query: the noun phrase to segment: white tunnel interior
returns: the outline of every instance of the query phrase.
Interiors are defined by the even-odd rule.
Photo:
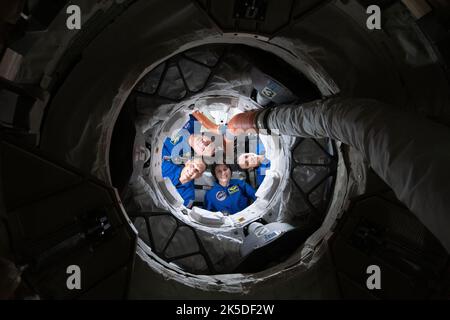
[[[186,208],[181,197],[170,180],[161,176],[161,152],[164,140],[179,131],[189,118],[189,114],[196,110],[204,113],[219,124],[244,111],[263,109],[261,105],[250,98],[258,79],[251,76],[256,62],[250,59],[257,54],[252,49],[236,45],[216,45],[196,47],[173,57],[145,75],[135,88],[127,103],[137,107],[139,115],[136,120],[137,142],[134,150],[149,149],[150,159],[135,161],[133,173],[124,200],[125,208],[137,215],[135,225],[146,242],[158,256],[176,264],[185,270],[200,274],[233,273],[252,251],[244,241],[249,235],[249,227],[252,222],[263,222],[273,229],[267,231],[268,243],[296,228],[300,230],[297,238],[304,241],[322,222],[331,201],[336,177],[337,153],[334,143],[329,140],[297,139],[275,134],[259,136],[266,150],[266,158],[270,160],[271,166],[256,193],[257,200],[245,209],[232,215],[225,215],[220,212],[211,212],[203,208],[204,193],[213,186],[213,177],[208,169],[196,182],[196,201],[192,208]],[[299,75],[298,81],[303,83],[296,99],[306,101],[319,96],[318,90]],[[251,267],[243,270],[262,270],[280,260],[281,255],[270,261],[261,258]],[[247,138],[247,152],[256,147],[256,135],[243,135],[238,138],[238,145],[243,147]],[[139,216],[139,212],[151,212],[164,209],[173,215],[153,217]],[[233,177],[246,182],[246,170],[233,170]],[[189,98],[176,102],[179,97],[185,95],[187,91],[193,91]],[[273,56],[267,55],[258,63],[265,65]],[[188,226],[178,229],[173,217]],[[218,160],[222,155],[221,144],[215,151]],[[302,241],[290,241],[300,246]],[[272,252],[281,251],[273,247]],[[338,186],[345,186],[341,180]]]

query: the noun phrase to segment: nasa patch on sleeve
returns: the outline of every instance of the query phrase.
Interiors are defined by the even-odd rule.
[[[218,191],[216,194],[216,199],[219,201],[221,201],[225,200],[227,196],[225,192],[223,191]]]
[[[182,135],[178,134],[169,141],[174,145],[178,143],[181,137],[181,136]]]

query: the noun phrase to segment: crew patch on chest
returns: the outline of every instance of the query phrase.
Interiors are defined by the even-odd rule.
[[[230,195],[234,193],[239,192],[239,187],[236,185],[234,185],[228,188],[228,192]]]

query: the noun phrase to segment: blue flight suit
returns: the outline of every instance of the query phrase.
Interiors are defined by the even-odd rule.
[[[190,135],[194,133],[195,126],[199,124],[192,115],[190,115],[189,119],[183,127],[177,134],[174,138],[167,137],[164,142],[163,147],[162,153],[163,161],[165,156],[174,157],[180,156],[191,157],[191,148],[188,143],[188,139]]]
[[[258,187],[261,185],[264,179],[266,174],[266,170],[270,169],[270,160],[266,158],[264,158],[263,162],[255,169],[256,185]],[[265,154],[265,149],[263,143],[258,139],[256,154],[261,155]]]
[[[219,211],[230,214],[234,214],[246,208],[250,203],[250,199],[254,201],[256,200],[255,191],[252,186],[238,179],[231,179],[227,187],[222,186],[216,182],[212,189],[206,192],[204,203],[205,209],[211,211]]]
[[[182,170],[184,166],[182,165],[178,165],[173,163],[169,160],[170,161],[163,161],[162,169],[162,173],[163,177],[170,179],[173,184],[184,201],[184,205],[189,208],[191,207],[195,199],[195,188],[194,179],[184,184],[182,184],[179,180],[180,175]]]
[[[194,181],[190,181],[184,184],[180,184],[179,177],[184,166],[181,164],[176,164],[171,161],[173,160],[164,160],[164,156],[174,157],[181,156],[190,157],[191,153],[191,148],[188,143],[188,139],[189,135],[194,133],[194,128],[196,121],[194,117],[190,114],[190,119],[173,139],[169,137],[165,139],[162,151],[162,164],[161,166],[163,178],[169,178],[183,199],[185,207],[191,207],[195,199],[195,186]]]

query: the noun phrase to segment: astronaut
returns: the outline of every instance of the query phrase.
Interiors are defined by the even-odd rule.
[[[237,158],[237,162],[240,168],[244,170],[255,169],[256,187],[259,187],[262,183],[265,177],[267,169],[270,169],[270,160],[265,157],[265,149],[263,144],[258,138],[258,142],[256,148],[256,153],[244,153],[240,154]]]
[[[281,134],[299,137],[314,138],[330,138],[351,146],[360,151],[373,169],[392,189],[396,195],[440,241],[443,246],[450,252],[450,235],[447,230],[450,223],[450,205],[448,194],[450,187],[450,172],[447,167],[450,162],[450,130],[446,127],[413,113],[409,113],[375,100],[338,97],[334,97],[298,105],[294,104],[237,114],[228,122],[227,126],[231,133],[236,135],[263,130],[277,129]]]
[[[191,147],[194,151],[195,155],[206,156],[213,156],[215,152],[215,146],[212,140],[208,137],[198,132],[195,132],[195,127],[197,127],[195,119],[191,114],[189,120],[177,134],[173,137],[169,137],[165,139],[163,146],[162,154],[163,160],[176,160],[172,162],[182,163],[178,159],[185,158],[189,158],[192,156]]]
[[[210,138],[195,131],[196,123],[194,116],[190,115],[189,121],[183,127],[174,137],[166,138],[163,145],[162,154],[162,163],[161,168],[163,178],[169,178],[183,199],[186,207],[192,207],[195,197],[195,189],[194,180],[200,177],[206,169],[206,165],[201,158],[196,158],[192,159],[192,148],[196,155],[205,156],[212,156],[215,152],[215,146]]]
[[[231,168],[225,164],[215,164],[211,171],[216,180],[213,188],[206,192],[204,203],[207,210],[212,211],[220,211],[225,214],[234,214],[244,209],[249,205],[251,200],[256,201],[255,190],[250,185],[245,182],[238,179],[231,179]]]
[[[163,161],[162,166],[162,176],[170,179],[173,184],[184,201],[183,203],[186,207],[191,208],[194,202],[195,198],[195,189],[194,180],[200,177],[206,169],[206,165],[201,158],[194,158],[186,162],[184,166],[179,164],[176,164],[169,160]]]
[[[265,149],[263,144],[259,138],[256,145],[256,153],[244,153],[240,154],[237,158],[237,162],[241,169],[246,170],[251,169],[255,169],[256,187],[260,186],[266,174],[266,170],[270,169],[270,160],[265,157]],[[226,125],[217,125],[210,120],[205,115],[198,111],[193,111],[192,116],[198,121],[209,131],[213,133],[222,135],[226,151],[228,149],[227,144],[231,145],[234,149],[235,141],[234,136],[229,134],[228,130]]]

